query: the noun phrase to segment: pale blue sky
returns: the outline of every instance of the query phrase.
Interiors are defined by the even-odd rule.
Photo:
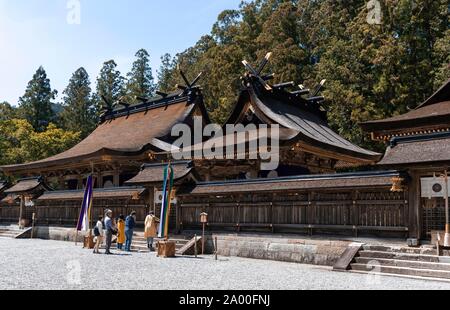
[[[81,7],[81,23],[73,25],[67,22],[69,0],[0,0],[0,101],[6,101],[17,105],[18,98],[23,95],[26,85],[38,67],[44,65],[53,87],[59,91],[59,98],[73,72],[82,65],[88,70],[93,85],[103,62],[112,58],[118,63],[120,71],[124,74],[129,71],[136,51],[140,48],[145,48],[150,52],[154,76],[160,63],[160,56],[167,52],[173,55],[193,45],[204,34],[209,33],[220,12],[225,9],[238,8],[240,0],[79,0]]]

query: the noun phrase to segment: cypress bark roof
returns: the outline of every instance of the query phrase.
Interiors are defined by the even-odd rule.
[[[199,183],[195,187],[176,193],[181,196],[186,195],[209,195],[235,193],[271,192],[283,192],[287,190],[304,190],[327,189],[339,189],[368,187],[372,188],[377,187],[391,187],[393,184],[393,178],[400,176],[400,173],[395,171],[383,171],[379,172],[350,173],[329,175],[318,175],[294,177],[290,177],[271,179],[263,179],[236,181]]]
[[[19,194],[30,193],[36,190],[41,188],[44,189],[48,189],[48,188],[44,183],[43,179],[41,177],[38,177],[34,178],[28,178],[19,180],[14,186],[4,191],[4,193],[9,195],[12,194]]]
[[[161,185],[164,179],[164,170],[167,166],[167,164],[150,164],[143,166],[141,172],[137,176],[126,182],[126,184],[131,185],[138,185],[157,183]],[[172,163],[172,167],[174,172],[174,181],[180,180],[186,177],[193,172],[193,167],[192,162],[188,161],[184,161],[180,162],[176,162]]]
[[[147,189],[136,187],[120,187],[122,188],[99,189],[94,189],[93,194],[93,199],[110,199],[114,198],[119,199],[137,199],[145,193]],[[79,201],[83,200],[84,196],[84,190],[78,190],[76,191],[50,191],[46,192],[36,200],[41,201],[63,201],[72,200]]]
[[[274,89],[270,92],[256,84],[259,83],[255,81],[248,85],[242,92],[236,105],[227,123],[232,124],[245,123],[246,112],[252,111],[259,120],[266,124],[280,124],[280,129],[289,130],[289,134],[281,135],[281,140],[291,144],[300,143],[302,147],[312,152],[326,153],[327,156],[352,163],[363,164],[373,163],[377,161],[381,158],[381,154],[364,149],[348,141],[332,130],[328,125],[326,119],[326,113],[320,110],[318,106],[302,98],[291,94],[283,89]]]
[[[20,170],[35,169],[45,167],[62,165],[66,163],[71,163],[103,156],[103,155],[120,156],[127,156],[138,155],[148,150],[153,148],[159,151],[158,146],[165,140],[170,139],[171,130],[173,125],[180,123],[184,123],[188,117],[194,113],[196,107],[200,107],[201,111],[205,113],[201,96],[197,96],[193,101],[191,97],[185,96],[181,97],[173,94],[172,96],[159,100],[120,110],[115,111],[107,117],[103,117],[103,121],[91,135],[74,147],[65,152],[49,158],[35,162],[18,165],[13,165],[0,167],[5,172],[12,172]]]
[[[413,110],[405,114],[396,116],[390,118],[365,122],[360,124],[363,129],[367,132],[372,132],[379,136],[385,136],[388,138],[392,135],[399,135],[397,134],[424,132],[436,130],[448,130],[450,127],[450,78],[441,88],[423,103]]]
[[[450,162],[450,133],[441,133],[439,134],[425,135],[402,138],[397,138],[393,139],[390,146],[387,150],[385,156],[377,165],[390,166],[397,166],[417,164],[446,163]]]

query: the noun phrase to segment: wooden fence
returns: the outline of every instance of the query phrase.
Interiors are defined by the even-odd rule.
[[[77,225],[79,216],[81,209],[81,202],[75,201],[55,201],[51,202],[39,202],[33,207],[24,207],[23,217],[31,220],[34,212],[35,215],[35,225],[47,226],[74,227]],[[149,206],[145,200],[99,200],[95,199],[93,204],[92,215],[92,223],[94,225],[99,215],[104,215],[105,210],[109,209],[113,211],[113,216],[117,217],[122,214],[125,216],[129,215],[132,211],[136,211],[137,221],[138,228],[142,228],[146,217],[152,207]],[[16,205],[4,205],[0,207],[0,223],[18,223],[20,215],[20,206]],[[173,205],[170,216],[170,229],[173,230],[176,228],[176,207]],[[161,210],[161,204],[156,205],[156,213],[158,217]]]
[[[264,229],[271,231],[306,231],[310,233],[317,231],[352,231],[356,234],[360,231],[383,232],[392,232],[404,235],[408,232],[408,192],[394,193],[387,189],[376,191],[372,190],[360,191],[343,191],[303,192],[280,194],[231,195],[219,196],[186,196],[180,201],[179,218],[179,225],[185,229],[194,229],[200,227],[200,214],[204,212],[208,213],[209,221],[208,226],[212,229],[222,228],[240,231],[254,231]]]

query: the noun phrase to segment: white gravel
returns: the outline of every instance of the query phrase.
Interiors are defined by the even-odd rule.
[[[379,277],[348,273],[336,273],[327,268],[297,264],[236,258],[220,257],[218,262],[208,255],[202,258],[182,257],[170,259],[157,258],[155,254],[137,253],[110,256],[100,255],[93,255],[91,251],[76,247],[73,243],[37,240],[0,239],[0,290],[9,289],[123,289],[127,290],[150,289],[213,290],[217,289],[230,290],[242,290],[249,289],[260,290],[359,289],[450,289],[450,283],[392,277]]]

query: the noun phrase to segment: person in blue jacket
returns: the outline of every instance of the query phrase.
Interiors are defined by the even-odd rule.
[[[136,212],[134,211],[126,218],[125,229],[125,237],[126,235],[125,250],[127,252],[131,252],[132,241],[135,227],[136,225]]]

